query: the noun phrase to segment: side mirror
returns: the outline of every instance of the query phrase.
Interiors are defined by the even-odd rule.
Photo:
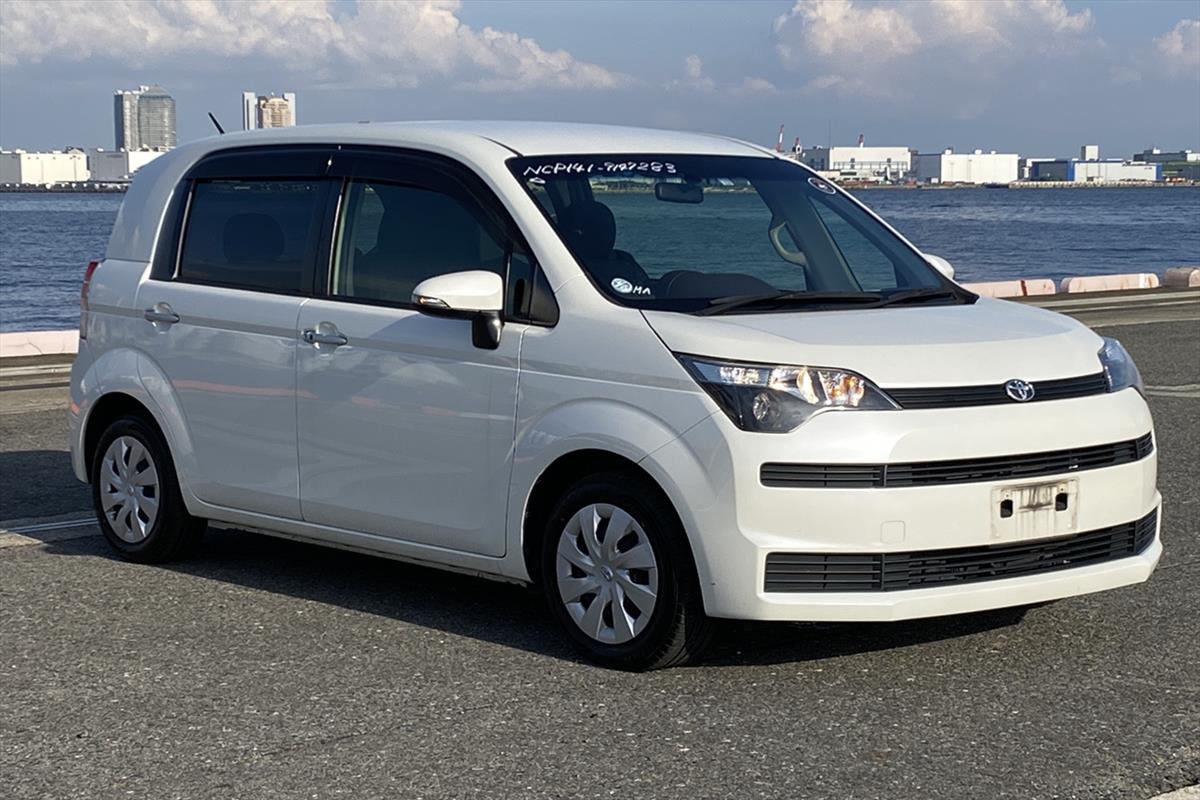
[[[472,320],[472,342],[477,348],[494,349],[499,346],[503,324],[500,314],[504,303],[504,288],[501,276],[483,269],[445,274],[426,279],[416,286],[412,294],[412,301],[420,312],[428,315]]]
[[[925,259],[946,278],[953,281],[955,274],[955,270],[949,261],[942,257],[930,254],[924,254]]]

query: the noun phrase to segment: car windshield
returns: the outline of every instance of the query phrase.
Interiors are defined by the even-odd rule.
[[[619,303],[642,308],[712,313],[823,309],[893,302],[969,303],[974,297],[944,278],[915,251],[842,192],[801,166],[771,157],[661,155],[587,155],[510,159],[509,168],[539,203],[564,242],[594,282],[608,296]]]

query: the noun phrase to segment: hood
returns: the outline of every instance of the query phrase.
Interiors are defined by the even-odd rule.
[[[1101,370],[1097,354],[1102,344],[1101,337],[1070,317],[1014,302],[981,298],[974,305],[912,306],[874,309],[705,316],[659,311],[644,311],[648,323],[671,351],[719,359],[838,368],[856,371],[882,387],[947,386],[998,383],[1014,378],[1034,381],[1090,375]]]

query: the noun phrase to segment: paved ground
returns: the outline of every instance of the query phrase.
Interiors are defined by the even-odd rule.
[[[0,794],[15,798],[521,797],[838,798],[1143,798],[1200,782],[1200,320],[1112,327],[1137,357],[1151,391],[1159,433],[1166,553],[1155,578],[1143,586],[1060,602],[1021,614],[1002,612],[890,625],[726,625],[702,665],[645,675],[605,672],[578,662],[560,640],[539,600],[518,588],[244,533],[211,531],[199,558],[170,568],[136,566],[113,559],[93,527],[45,527],[0,537]],[[87,493],[70,478],[64,446],[63,388],[17,389],[12,381],[0,390],[0,519],[77,520],[86,515]]]

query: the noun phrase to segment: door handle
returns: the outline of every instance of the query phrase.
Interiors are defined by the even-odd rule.
[[[152,307],[145,309],[142,317],[147,321],[154,323],[174,324],[180,322],[180,316],[172,310],[168,304],[164,303],[159,303]]]
[[[310,328],[302,331],[302,339],[307,343],[315,345],[328,345],[336,347],[348,344],[348,338],[334,329],[330,332]]]

